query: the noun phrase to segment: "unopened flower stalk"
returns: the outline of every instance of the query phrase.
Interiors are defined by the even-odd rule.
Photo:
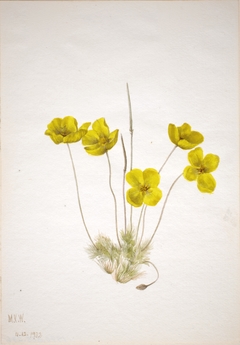
[[[120,247],[121,247],[121,245],[118,232],[118,225],[117,208],[117,203],[115,194],[112,187],[111,178],[112,177],[111,170],[111,165],[108,153],[108,151],[106,151],[107,161],[108,159],[109,173],[109,186],[114,200],[115,212],[115,219],[116,233],[118,242]]]
[[[131,101],[129,89],[128,82],[127,85],[127,93],[128,97],[129,113],[129,129],[131,138],[130,147],[130,171],[132,170],[133,164],[133,123],[132,112]],[[131,204],[130,209],[130,225],[132,229],[132,214],[133,208]]]
[[[90,240],[95,248],[97,248],[96,247],[90,235],[87,227],[85,221],[81,205],[80,198],[79,189],[77,179],[76,172],[72,156],[69,144],[67,142],[67,145],[71,161],[73,170],[74,176],[76,187],[78,202],[80,212],[85,229]]]
[[[124,230],[126,234],[127,223],[126,214],[126,206],[125,189],[125,178],[127,167],[127,158],[126,151],[122,135],[121,134],[121,139],[123,151],[124,159],[123,177],[123,199],[124,215]]]
[[[132,112],[131,101],[129,89],[128,82],[127,84],[127,93],[128,97],[129,113],[129,129],[131,137],[131,148],[130,152],[131,156],[130,163],[130,170],[132,170],[133,162],[133,123]]]
[[[174,181],[171,186],[168,192],[164,202],[160,216],[156,227],[152,236],[147,244],[143,249],[144,250],[149,246],[153,239],[159,226],[160,225],[164,210],[168,200],[169,194],[170,196],[171,191],[176,183],[180,178],[182,176],[182,172]]]

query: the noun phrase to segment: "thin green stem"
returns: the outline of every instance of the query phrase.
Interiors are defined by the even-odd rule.
[[[178,146],[176,144],[170,153],[161,167],[158,172],[160,175],[160,173],[165,165],[172,154]]]
[[[129,109],[129,129],[131,138],[130,139],[130,170],[132,170],[133,164],[133,123],[132,110],[130,94],[129,89],[128,83],[126,84],[127,88],[128,103]],[[132,230],[132,224],[133,208],[131,204],[130,209],[130,226]]]
[[[133,225],[132,227],[133,222],[132,217],[133,219],[133,208],[131,204],[130,206],[130,229],[133,229]]]
[[[118,232],[118,225],[117,208],[117,203],[115,194],[112,187],[112,183],[111,180],[112,176],[111,169],[111,165],[108,153],[108,151],[106,151],[107,161],[108,159],[109,173],[109,186],[114,200],[115,212],[115,219],[116,233],[118,242],[120,247],[121,247],[121,245]]]
[[[140,225],[142,217],[143,212],[146,206],[147,205],[143,205],[141,211],[139,218],[137,229],[136,236],[136,241],[137,241],[139,230]]]
[[[176,183],[180,178],[182,176],[182,172],[174,181],[171,186],[168,192],[164,202],[160,216],[157,224],[156,227],[152,236],[147,244],[142,250],[144,250],[149,246],[153,239],[156,233],[161,222],[165,207],[167,203],[169,196],[171,192],[171,191]]]
[[[123,138],[121,134],[121,139],[123,151],[124,159],[123,177],[123,199],[124,215],[124,230],[126,234],[127,223],[126,210],[126,204],[125,187],[125,179],[127,167],[127,158],[126,151]]]
[[[136,289],[140,290],[144,290],[151,285],[153,285],[159,278],[159,272],[156,266],[150,261],[146,261],[142,264],[151,264],[154,268],[157,273],[157,278],[152,282],[148,284],[142,284],[136,287]]]
[[[145,205],[143,216],[142,227],[142,232],[141,237],[139,242],[139,246],[140,246],[143,238],[145,227],[145,218],[146,214],[147,206]]]
[[[84,217],[80,200],[80,196],[78,184],[76,172],[74,163],[71,151],[69,144],[67,144],[68,149],[72,165],[74,176],[76,188],[77,194],[78,203],[81,216],[83,223],[84,226],[88,236],[94,247],[97,249],[96,246],[93,241],[91,237],[87,227],[85,221]]]

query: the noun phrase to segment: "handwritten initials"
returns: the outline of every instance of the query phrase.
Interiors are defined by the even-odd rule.
[[[13,323],[21,323],[25,322],[24,319],[24,314],[8,314],[8,322]]]

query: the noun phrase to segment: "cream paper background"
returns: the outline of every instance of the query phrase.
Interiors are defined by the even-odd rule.
[[[1,3],[2,43],[2,241],[2,344],[36,343],[77,344],[136,344],[140,345],[167,344],[239,344],[239,234],[238,211],[239,154],[238,143],[238,1],[74,2],[11,1]],[[161,274],[158,282],[144,291],[137,291],[134,286],[155,280],[155,271],[149,267],[145,277],[129,284],[118,284],[89,259],[85,251],[88,241],[79,215],[72,169],[66,146],[56,145],[44,134],[47,124],[55,117],[74,116],[81,123],[105,117],[111,129],[119,128],[124,137],[129,154],[128,109],[126,87],[128,81],[130,89],[134,120],[134,166],[143,169],[150,167],[159,168],[173,147],[168,138],[167,129],[169,123],[181,124],[187,122],[205,135],[205,142],[201,145],[205,153],[219,154],[221,161],[218,169],[214,174],[218,186],[212,195],[201,194],[193,184],[181,178],[172,191],[158,232],[155,238],[151,258]],[[100,231],[115,239],[113,203],[108,184],[107,157],[91,157],[84,152],[81,143],[71,145],[78,175],[85,218],[93,237]],[[177,149],[161,174],[161,188],[165,196],[174,178],[178,176],[187,164],[187,152]],[[109,152],[114,173],[113,186],[119,200],[119,220],[122,228],[121,208],[122,152],[120,142]],[[155,208],[149,208],[146,221],[146,235],[150,236],[156,224],[163,202]],[[9,322],[9,315],[23,315],[22,322]],[[34,340],[33,332],[42,337]],[[137,210],[133,217],[137,223]]]

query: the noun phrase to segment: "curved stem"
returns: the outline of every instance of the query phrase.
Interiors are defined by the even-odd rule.
[[[130,147],[130,170],[132,170],[133,164],[133,125],[132,110],[130,94],[129,90],[128,83],[126,84],[127,86],[128,104],[129,108],[129,129],[131,138]],[[130,209],[130,227],[132,230],[132,218],[133,208],[131,204]]]
[[[117,203],[115,194],[112,187],[111,178],[112,175],[111,170],[111,165],[108,153],[108,151],[106,151],[107,161],[108,159],[109,171],[109,186],[114,200],[115,212],[115,219],[116,233],[118,242],[120,247],[121,247],[121,245],[118,232],[118,226],[117,209]]]
[[[152,236],[147,244],[142,250],[144,250],[149,246],[153,239],[159,226],[161,222],[162,217],[164,212],[165,207],[167,203],[169,195],[170,195],[171,191],[176,183],[180,178],[182,176],[182,172],[174,181],[171,186],[165,199],[160,216],[156,227]]]
[[[81,205],[80,198],[78,183],[77,179],[76,172],[73,159],[70,148],[69,144],[67,142],[67,145],[71,161],[74,175],[75,182],[77,194],[78,203],[80,212],[85,229],[90,240],[94,246],[96,249],[96,247],[91,237],[87,227],[85,221]]]
[[[147,263],[152,265],[156,271],[157,273],[157,278],[152,282],[146,285],[145,284],[141,284],[135,288],[139,290],[144,290],[149,286],[154,284],[159,278],[159,272],[156,266],[150,261],[146,261],[142,264],[146,263],[144,264],[148,264]]]
[[[124,159],[123,177],[123,199],[124,215],[124,228],[126,234],[127,223],[126,214],[126,205],[125,188],[125,178],[127,167],[127,158],[126,151],[122,135],[121,134],[121,139],[123,151]]]
[[[160,175],[160,173],[165,165],[172,154],[178,146],[176,144],[170,153],[161,167],[158,172]]]

